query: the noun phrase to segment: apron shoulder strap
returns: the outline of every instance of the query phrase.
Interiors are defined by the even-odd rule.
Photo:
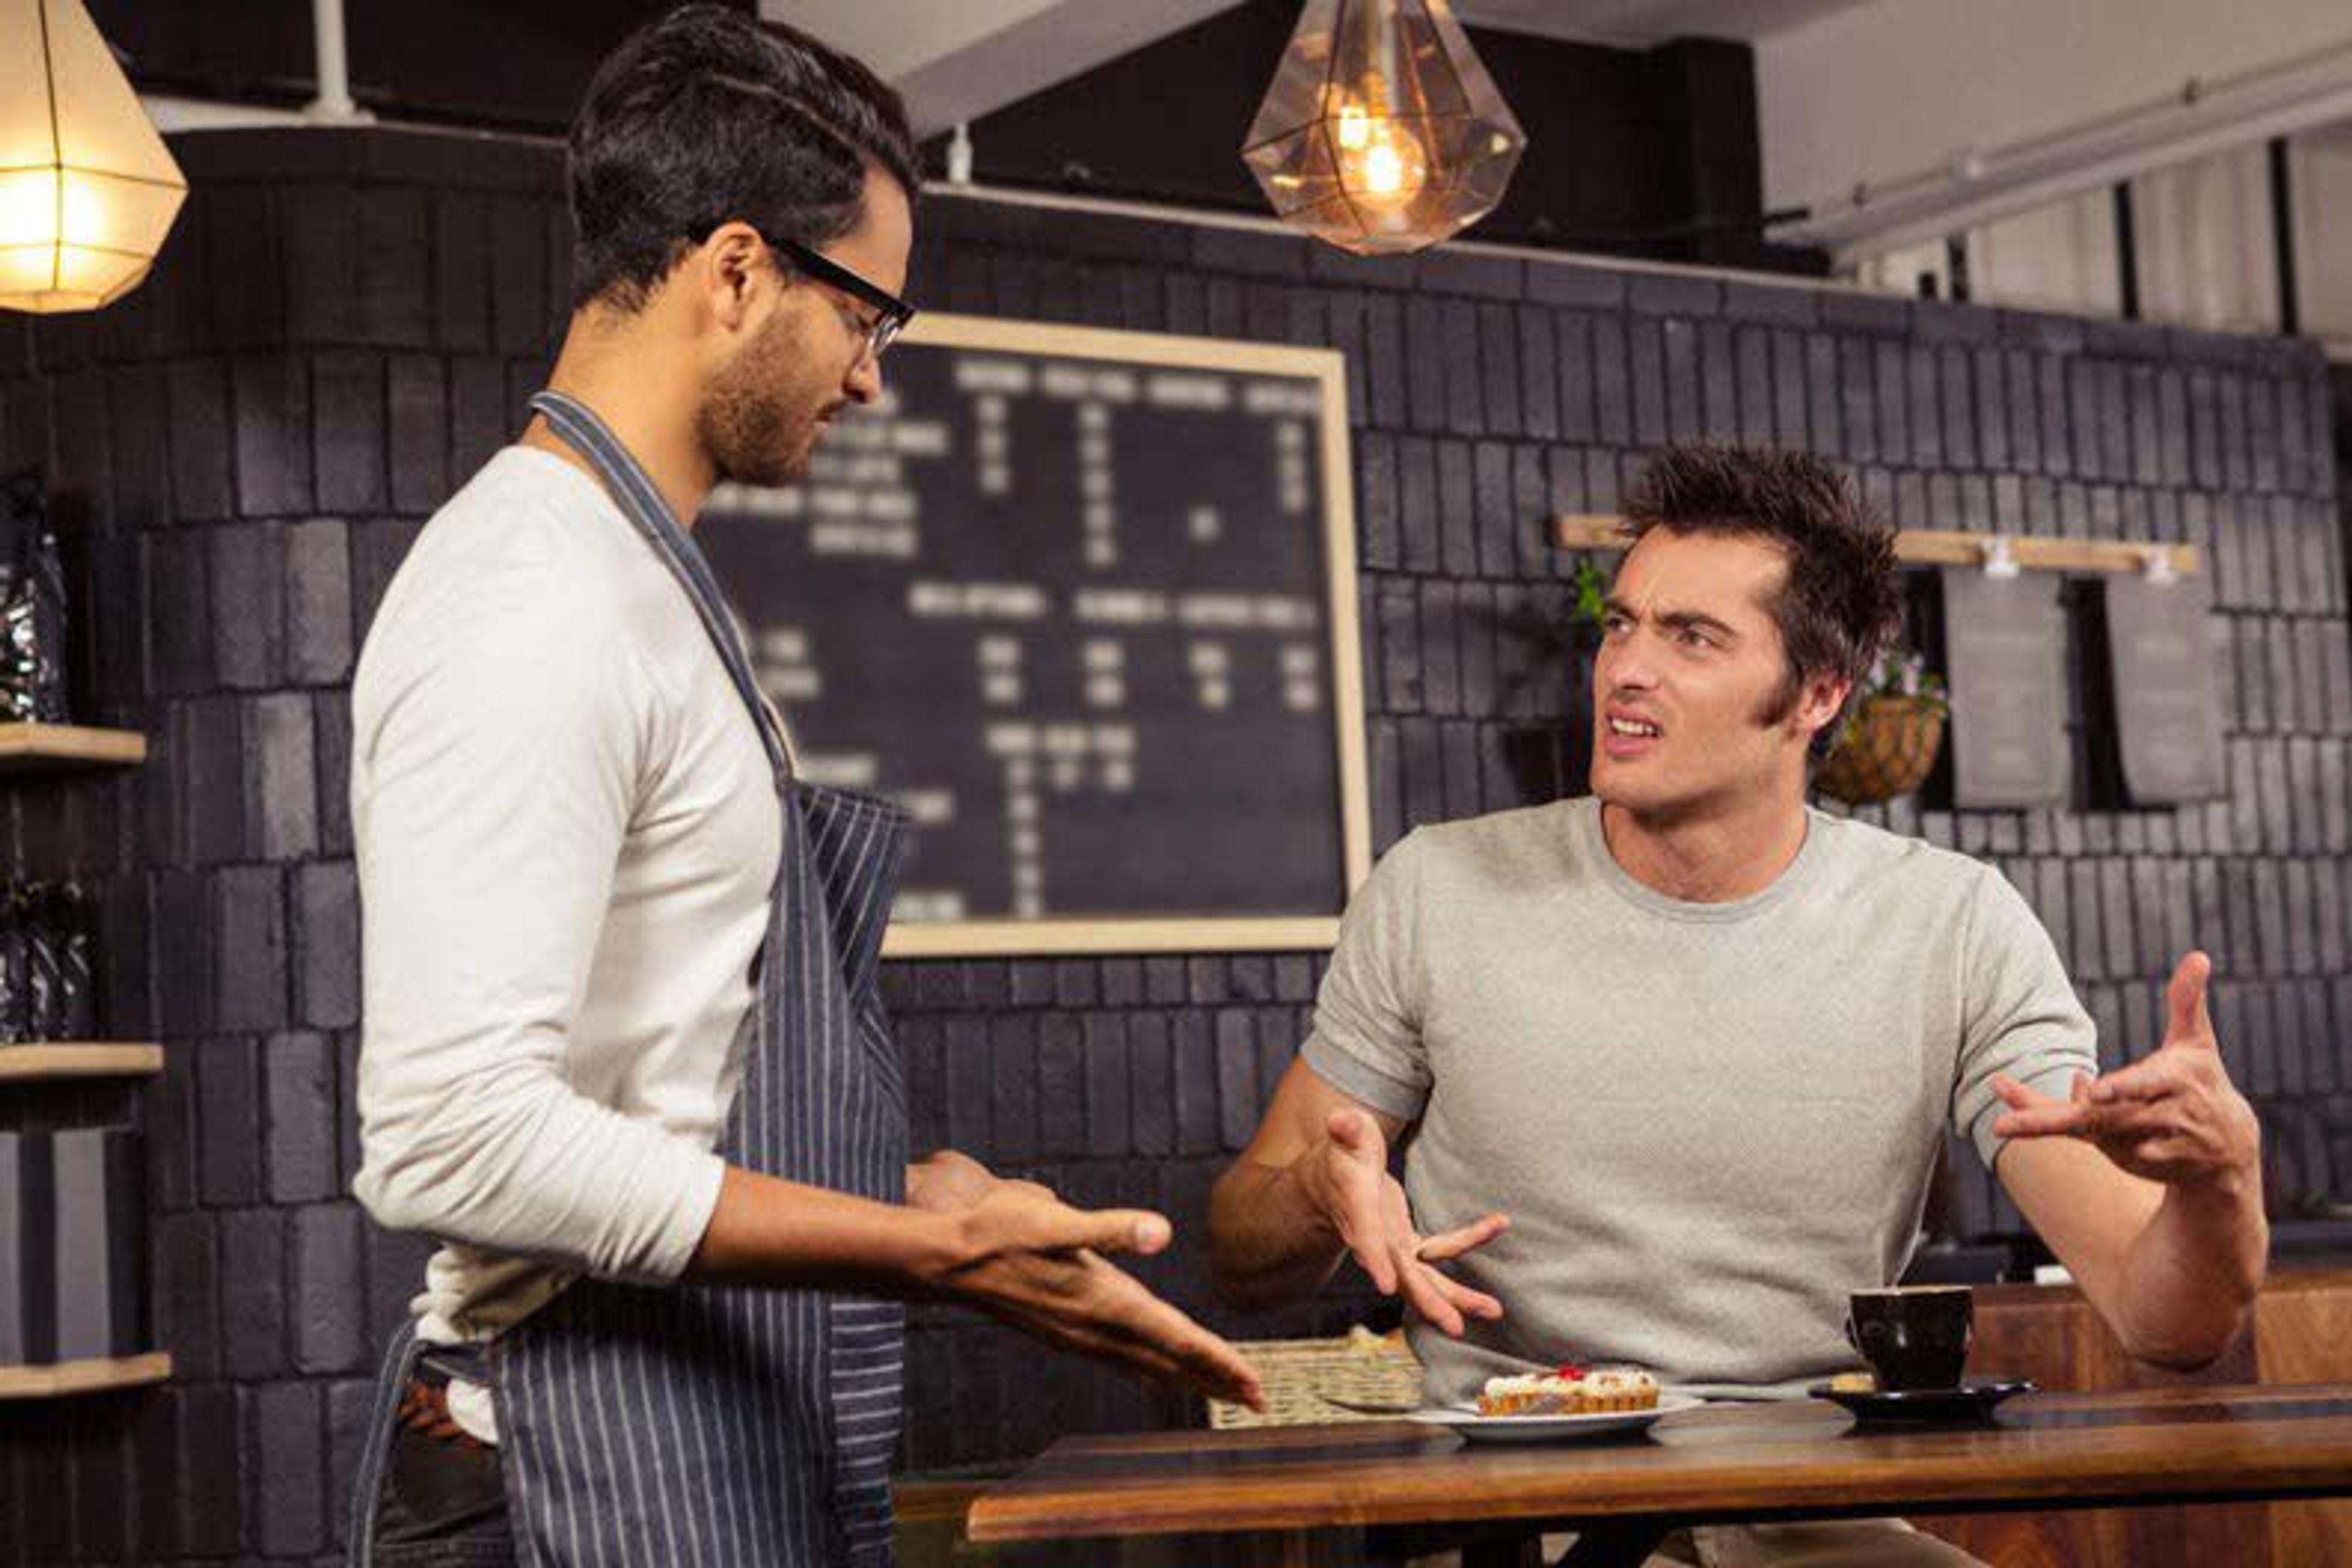
[[[545,389],[530,397],[530,406],[545,417],[551,431],[589,463],[623,512],[677,582],[697,614],[759,731],[782,791],[798,773],[798,759],[787,725],[755,681],[744,639],[708,560],[678,521],[647,473],[604,422],[583,404],[565,394]]]

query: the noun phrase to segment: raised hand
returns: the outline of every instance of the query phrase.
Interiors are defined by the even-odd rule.
[[[2168,988],[2168,1020],[2160,1048],[2135,1063],[2097,1078],[2078,1074],[2066,1100],[2042,1094],[2000,1074],[1992,1087],[2009,1109],[1994,1124],[1996,1135],[2015,1138],[2074,1136],[2097,1146],[2114,1163],[2131,1173],[2168,1185],[2230,1183],[2260,1175],[2260,1133],[2255,1113],[2227,1076],[2207,1005],[2211,963],[2202,952],[2191,952],[2178,965]]]
[[[1156,1383],[1191,1384],[1209,1395],[1263,1407],[1260,1376],[1240,1352],[1107,1260],[1104,1253],[1154,1254],[1167,1247],[1172,1233],[1165,1217],[1142,1210],[1081,1211],[1035,1183],[1001,1180],[963,1156],[935,1156],[919,1167],[909,1199],[919,1206],[956,1214],[958,1238],[954,1258],[927,1282],[1057,1347],[1092,1355]]]
[[[1496,1212],[1459,1228],[1424,1238],[1415,1227],[1403,1188],[1389,1172],[1387,1142],[1375,1121],[1360,1110],[1341,1108],[1329,1113],[1325,1142],[1306,1156],[1308,1186],[1349,1250],[1383,1295],[1402,1294],[1413,1311],[1448,1335],[1460,1337],[1469,1318],[1500,1320],[1504,1310],[1496,1299],[1456,1281],[1434,1268],[1487,1243],[1508,1228],[1507,1216]]]

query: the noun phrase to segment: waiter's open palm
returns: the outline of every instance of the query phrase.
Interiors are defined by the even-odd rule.
[[[1042,1184],[998,1180],[961,1215],[964,1261],[940,1282],[942,1288],[1051,1344],[1097,1357],[1156,1382],[1188,1384],[1214,1397],[1261,1405],[1262,1387],[1257,1373],[1239,1352],[1106,1259],[1105,1253],[1154,1254],[1168,1246],[1171,1227],[1161,1215],[1135,1210],[1083,1211],[1066,1205]]]
[[[1404,1189],[1388,1169],[1387,1142],[1374,1120],[1359,1110],[1342,1109],[1330,1112],[1327,1142],[1315,1152],[1325,1206],[1345,1246],[1384,1295],[1402,1294],[1414,1311],[1444,1332],[1459,1338],[1471,1317],[1499,1320],[1504,1310],[1497,1299],[1454,1280],[1434,1268],[1482,1246],[1508,1227],[1506,1215],[1492,1213],[1468,1226],[1425,1237],[1416,1229]]]

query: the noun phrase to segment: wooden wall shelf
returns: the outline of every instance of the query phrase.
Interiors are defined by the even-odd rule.
[[[38,772],[92,766],[131,765],[143,762],[147,754],[147,737],[136,731],[76,726],[31,723],[0,723],[0,773]]]
[[[163,1069],[163,1047],[152,1044],[62,1042],[0,1046],[0,1083],[155,1075]]]
[[[2083,573],[2136,573],[2147,570],[2153,556],[2163,555],[2177,576],[2193,576],[2202,569],[2201,552],[2194,545],[2157,542],[2122,542],[1976,531],[1904,529],[1896,533],[1896,555],[1903,563],[1923,565],[1983,565],[1996,539],[2007,539],[2012,559],[2020,569]],[[1622,549],[1625,543],[1618,531],[1620,518],[1610,514],[1566,514],[1554,519],[1554,544],[1570,550]]]
[[[165,1381],[172,1373],[172,1360],[168,1352],[153,1352],[127,1358],[81,1360],[45,1365],[0,1365],[0,1400],[44,1399],[147,1385]]]

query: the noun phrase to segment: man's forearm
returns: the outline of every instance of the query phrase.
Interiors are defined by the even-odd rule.
[[[1213,1192],[1210,1220],[1212,1282],[1220,1300],[1241,1309],[1270,1307],[1307,1297],[1321,1288],[1337,1269],[1345,1249],[1323,1206],[1307,1189],[1302,1170],[1310,1156],[1279,1167],[1243,1159],[1225,1173]]]
[[[958,1258],[958,1233],[953,1216],[866,1199],[729,1166],[716,1205],[685,1277],[704,1283],[855,1289],[892,1296],[914,1295],[951,1271]]]
[[[2200,1366],[2219,1356],[2238,1332],[2266,1274],[2270,1231],[2262,1206],[2260,1181],[2250,1175],[2238,1180],[2168,1187],[2159,1207],[2131,1245],[2126,1256],[2119,1328],[2127,1350],[2141,1359],[2180,1368]]]

